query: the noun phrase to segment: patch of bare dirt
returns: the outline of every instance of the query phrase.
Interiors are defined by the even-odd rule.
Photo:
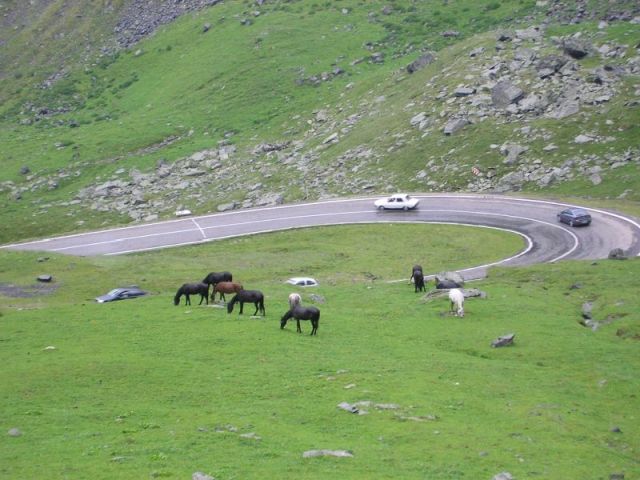
[[[54,284],[36,284],[24,286],[15,285],[15,284],[0,283],[0,294],[7,297],[18,298],[31,298],[40,296],[53,294],[52,293],[57,290],[58,286]]]

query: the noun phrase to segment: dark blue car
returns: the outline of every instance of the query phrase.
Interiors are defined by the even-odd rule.
[[[134,286],[129,287],[125,287],[117,288],[112,290],[106,294],[96,298],[97,303],[103,303],[113,301],[121,300],[125,299],[136,298],[147,294],[148,293]]]
[[[560,222],[567,224],[571,226],[585,226],[590,225],[592,219],[590,214],[585,210],[581,208],[577,208],[568,208],[558,213],[557,217]]]

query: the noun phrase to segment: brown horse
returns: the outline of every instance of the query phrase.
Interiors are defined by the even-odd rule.
[[[228,293],[237,293],[243,289],[242,284],[228,281],[225,281],[215,284],[211,296],[212,303],[215,299],[216,292],[220,293],[220,297],[222,301],[226,301],[225,294]]]

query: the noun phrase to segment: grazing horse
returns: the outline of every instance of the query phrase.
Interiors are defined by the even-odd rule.
[[[450,290],[448,295],[450,300],[450,311],[454,313],[454,306],[455,308],[455,315],[460,317],[464,317],[464,295],[461,290],[455,288]]]
[[[227,305],[227,310],[230,314],[233,310],[235,303],[240,303],[240,309],[239,313],[242,314],[243,312],[243,306],[245,302],[254,303],[256,309],[253,315],[257,315],[258,311],[260,311],[264,317],[266,314],[264,304],[264,296],[261,291],[249,290],[242,290],[236,294]]]
[[[415,274],[419,272],[420,273],[422,274],[423,272],[422,266],[420,265],[414,265],[412,268],[412,273],[410,279],[410,283],[415,281]]]
[[[420,271],[414,271],[413,276],[415,289],[414,290],[416,293],[420,291],[426,291],[426,288],[423,273]]]
[[[192,294],[199,294],[201,297],[199,305],[201,305],[204,299],[208,306],[208,293],[209,285],[204,283],[184,283],[178,290],[174,298],[174,305],[179,305],[181,296],[185,294],[185,305],[191,305],[190,296]]]
[[[211,272],[203,279],[202,283],[205,283],[209,285],[215,285],[220,282],[226,281],[228,282],[232,281],[232,273],[224,271],[226,272]]]
[[[225,293],[237,293],[244,289],[243,288],[242,284],[232,282],[228,282],[224,281],[225,282],[220,282],[214,285],[211,296],[211,301],[214,302],[216,293],[220,293],[220,297],[222,301],[226,301]]]
[[[295,293],[291,293],[288,298],[289,305],[290,309],[294,308],[295,306],[300,305],[301,301],[301,297],[299,294]]]
[[[310,320],[312,325],[312,330],[310,335],[316,335],[319,323],[320,315],[320,310],[313,306],[306,307],[297,305],[284,314],[281,320],[281,329],[284,329],[288,320],[292,318],[295,318],[297,322],[297,332],[301,334],[300,320]]]

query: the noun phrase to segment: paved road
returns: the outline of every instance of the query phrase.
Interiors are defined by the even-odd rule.
[[[65,236],[3,246],[11,249],[48,251],[82,256],[113,255],[206,242],[230,237],[302,227],[343,224],[383,222],[452,223],[503,229],[519,233],[525,240],[526,248],[519,254],[497,263],[508,265],[522,265],[555,261],[563,259],[593,259],[606,258],[612,248],[622,248],[630,255],[640,255],[640,224],[632,219],[599,209],[589,209],[593,218],[592,226],[584,228],[572,228],[557,222],[556,214],[565,204],[492,195],[426,194],[413,196],[420,197],[420,208],[410,212],[376,211],[373,206],[373,198],[346,199],[242,210],[195,217],[187,217],[169,221]],[[477,266],[464,271],[464,276],[469,279],[483,276],[487,266]]]

